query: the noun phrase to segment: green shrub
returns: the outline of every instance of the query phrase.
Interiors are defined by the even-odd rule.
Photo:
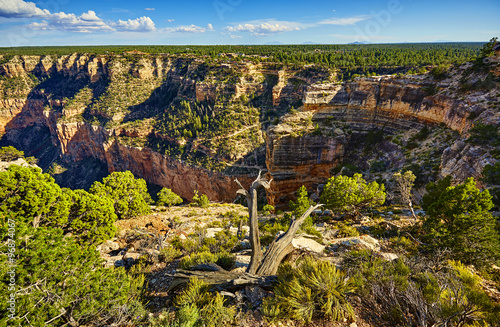
[[[357,229],[354,227],[341,222],[340,222],[336,224],[336,228],[340,229],[339,230],[337,237],[351,237],[358,236],[360,235]]]
[[[303,213],[305,213],[310,206],[315,204],[314,203],[314,202],[309,199],[306,187],[305,186],[301,186],[296,192],[296,201],[290,201],[289,206],[289,207],[292,211],[292,214],[297,218],[301,217]],[[305,222],[305,220],[303,224],[307,223]],[[312,226],[312,221],[310,223]]]
[[[410,239],[403,236],[397,236],[389,239],[390,244],[392,250],[398,253],[407,254],[413,254],[413,255],[418,253],[418,244]]]
[[[452,250],[452,257],[466,263],[482,267],[495,262],[500,258],[500,237],[495,228],[496,220],[489,211],[493,206],[492,198],[487,189],[482,191],[477,188],[473,178],[467,179],[464,183],[450,187],[451,179],[447,178],[434,183],[429,183],[426,188],[428,192],[423,199],[423,207],[427,214],[424,221],[423,228],[426,233],[424,237],[430,250],[447,248]]]
[[[182,252],[176,248],[174,247],[165,247],[160,250],[159,256],[158,254],[158,259],[163,262],[168,263],[181,256]]]
[[[332,177],[327,181],[320,198],[321,203],[325,204],[325,207],[338,212],[350,212],[358,214],[360,209],[370,206],[381,205],[385,202],[385,189],[384,184],[380,185],[376,182],[367,183],[363,178],[361,174],[354,174],[353,178],[346,176],[342,176]]]
[[[104,178],[102,182],[95,182],[90,189],[89,192],[98,196],[111,198],[114,202],[115,213],[118,215],[119,219],[126,219],[150,213],[150,206],[151,198],[148,192],[145,180],[141,179],[135,179],[134,175],[129,171],[124,172],[114,172]]]
[[[0,161],[6,161],[6,162],[15,160],[24,157],[24,152],[19,150],[18,150],[12,146],[6,146],[8,147],[4,147],[0,148]]]
[[[235,260],[235,256],[226,252],[217,253],[215,254],[207,251],[202,252],[194,253],[190,255],[183,257],[180,262],[179,267],[182,269],[188,269],[194,266],[199,264],[210,263],[215,263],[225,269],[230,270],[234,264]]]
[[[499,131],[497,126],[489,124],[478,123],[474,125],[470,132],[470,136],[466,141],[478,145],[489,145],[496,146],[500,145],[500,136]]]
[[[191,205],[193,206],[197,206],[203,208],[209,207],[208,206],[210,202],[208,198],[205,194],[203,194],[200,196],[199,197],[198,192],[196,189],[194,192],[194,196],[193,196]]]
[[[177,320],[181,326],[194,326],[198,321],[201,325],[213,327],[219,325],[224,326],[229,326],[234,319],[236,312],[234,306],[226,307],[224,298],[221,294],[217,292],[213,295],[209,292],[210,286],[202,281],[192,277],[183,292],[174,299],[174,305],[179,309],[177,312]]]
[[[194,304],[189,304],[182,306],[176,313],[176,320],[177,324],[174,324],[174,326],[185,327],[194,327],[200,317],[200,311],[196,305]]]
[[[450,66],[448,65],[442,64],[440,65],[435,67],[430,71],[430,75],[431,75],[437,80],[442,80],[446,78],[447,78],[448,74],[447,73]]]
[[[226,251],[231,251],[238,243],[238,238],[236,235],[232,235],[230,231],[228,229],[215,233],[214,238],[205,238],[202,244],[207,246],[210,250],[210,252],[214,253],[218,253]]]
[[[113,200],[106,197],[100,197],[82,190],[68,191],[69,197],[71,202],[69,212],[69,222],[65,229],[72,232],[75,238],[79,239],[83,243],[93,243],[97,244],[111,238],[115,235],[116,229],[114,223],[117,219],[113,205]]]
[[[175,236],[171,242],[171,245],[176,249],[182,251],[187,254],[191,254],[199,248],[200,244],[199,240],[197,239],[188,238],[184,240],[182,240],[177,236]]]
[[[263,215],[269,216],[272,212],[274,212],[275,209],[274,206],[267,204],[263,206]]]
[[[312,257],[307,257],[296,264],[298,266],[294,269],[288,264],[282,265],[278,272],[278,283],[274,288],[275,298],[267,300],[263,303],[263,313],[269,313],[275,317],[296,319],[301,321],[310,322],[315,317],[326,317],[334,321],[350,320],[354,319],[354,312],[351,306],[347,300],[347,295],[354,290],[353,286],[350,281],[343,272],[337,270],[336,267],[329,262],[321,261],[315,261]]]
[[[230,326],[236,314],[236,309],[232,306],[228,307],[224,306],[225,302],[224,298],[221,294],[217,292],[214,296],[212,296],[206,305],[201,308],[201,318],[206,327],[225,326]]]
[[[142,319],[145,313],[139,298],[144,280],[143,276],[134,277],[127,274],[123,268],[104,268],[99,253],[92,247],[82,247],[73,237],[64,237],[62,229],[47,227],[34,228],[31,224],[16,220],[16,227],[16,319],[10,321],[9,325],[24,326],[28,320],[32,326],[43,326],[47,325],[58,326],[73,324],[77,325],[98,326],[109,324],[125,325],[132,320]],[[9,295],[8,288],[9,282],[7,277],[9,268],[7,256],[0,257],[0,272],[3,277],[0,283],[0,293]],[[7,217],[0,214],[1,236],[0,252],[7,253]],[[5,326],[7,322],[7,302],[3,300],[0,304],[0,325]]]
[[[158,199],[156,203],[157,206],[167,206],[169,207],[173,205],[182,203],[183,201],[181,197],[176,194],[170,189],[166,188],[162,188],[160,192],[157,193]]]
[[[177,296],[175,298],[173,304],[178,308],[188,305],[192,304],[199,308],[202,307],[208,303],[210,296],[210,291],[209,293],[210,286],[204,282],[196,278],[191,278],[185,289]]]

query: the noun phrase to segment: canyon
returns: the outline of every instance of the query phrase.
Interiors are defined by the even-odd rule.
[[[39,165],[46,170],[51,168],[57,181],[69,187],[87,187],[95,180],[110,172],[128,170],[152,184],[169,188],[189,201],[196,190],[207,195],[211,201],[232,202],[236,197],[236,177],[246,188],[261,169],[274,181],[267,194],[268,202],[279,207],[287,204],[299,187],[304,185],[313,193],[344,164],[354,162],[366,171],[374,161],[383,161],[387,171],[394,171],[418,162],[398,140],[405,142],[427,126],[437,133],[454,133],[452,137],[433,147],[441,149],[431,154],[439,161],[437,176],[451,175],[461,181],[470,176],[478,178],[485,165],[495,162],[487,148],[463,143],[476,122],[500,126],[500,114],[488,104],[499,99],[494,91],[477,92],[467,97],[461,97],[457,92],[460,77],[466,67],[459,68],[447,79],[438,81],[428,74],[421,75],[360,77],[342,84],[335,80],[335,75],[318,70],[316,74],[305,74],[303,70],[247,61],[212,63],[201,58],[176,55],[96,55],[76,53],[68,56],[17,56],[0,66],[0,129],[2,145],[12,145],[39,159]],[[234,111],[228,120],[234,124],[207,137],[172,135],[157,129],[160,120],[182,101],[195,105],[201,117],[214,117],[224,110]],[[383,155],[367,155],[363,162],[351,158],[362,151],[367,152],[366,141],[373,131],[382,133],[373,147],[390,149]],[[224,169],[211,169],[195,160],[223,165]],[[70,178],[75,173],[81,180]]]

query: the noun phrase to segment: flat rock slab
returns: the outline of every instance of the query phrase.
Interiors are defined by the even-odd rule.
[[[363,235],[361,236],[349,237],[330,240],[331,244],[331,247],[360,248],[365,248],[374,251],[380,251],[380,244],[378,240],[368,235]]]
[[[319,243],[312,239],[306,237],[300,236],[302,237],[295,238],[292,240],[292,244],[295,250],[296,249],[304,250],[306,251],[315,253],[320,254],[324,253],[325,247],[325,246]]]

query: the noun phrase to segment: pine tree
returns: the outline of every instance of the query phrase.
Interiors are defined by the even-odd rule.
[[[95,182],[90,189],[89,192],[98,196],[111,198],[114,202],[115,212],[121,220],[141,215],[150,213],[150,206],[151,198],[147,189],[146,182],[142,179],[135,179],[134,175],[129,171],[124,172],[115,172],[104,178],[102,182]]]
[[[343,176],[331,177],[327,182],[320,197],[320,202],[325,204],[326,208],[339,212],[349,212],[359,216],[359,210],[368,206],[381,205],[385,202],[385,188],[383,184],[379,185],[376,181],[368,183],[363,179],[361,174],[354,174],[354,177]]]
[[[170,189],[166,188],[162,188],[162,190],[157,194],[158,198],[157,202],[157,206],[167,206],[169,207],[173,205],[182,203],[183,201],[181,197],[176,194]]]
[[[478,266],[484,266],[500,259],[500,238],[495,228],[496,220],[489,211],[493,207],[492,198],[488,190],[481,191],[476,186],[473,178],[467,179],[464,183],[454,186],[449,186],[451,178],[435,183],[430,183],[427,187],[429,193],[423,198],[423,207],[426,212],[427,216],[424,222],[425,238],[430,249],[445,248],[453,250],[453,257],[469,264],[474,264]]]

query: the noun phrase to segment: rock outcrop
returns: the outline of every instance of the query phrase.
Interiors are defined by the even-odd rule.
[[[115,130],[107,130],[99,126],[93,126],[87,123],[57,124],[57,132],[63,155],[69,160],[79,161],[89,157],[95,158],[106,163],[109,172],[130,170],[136,177],[143,178],[148,182],[157,185],[170,188],[183,198],[191,200],[195,190],[206,194],[211,201],[221,201],[230,202],[234,200],[238,186],[234,181],[236,177],[245,185],[249,185],[252,180],[251,176],[230,176],[220,173],[212,172],[202,168],[194,167],[155,152],[148,148],[141,148],[124,145],[113,139]]]
[[[421,127],[424,123],[444,124],[450,128],[461,132],[467,130],[471,124],[467,119],[473,108],[465,103],[447,96],[439,95],[428,96],[423,88],[431,86],[431,82],[416,78],[408,79],[397,79],[391,76],[380,76],[367,78],[358,78],[344,85],[328,84],[311,85],[304,95],[304,110],[314,112],[317,120],[329,118],[338,121],[346,122],[354,129],[366,130],[376,127],[384,127],[389,131],[403,130],[414,127]]]
[[[269,128],[267,135],[266,162],[269,175],[274,179],[268,194],[268,202],[274,205],[286,204],[294,198],[294,192],[303,185],[309,188],[321,183],[331,176],[331,171],[342,159],[346,142],[346,137],[340,129],[333,128],[331,135],[315,135],[312,126],[306,126],[312,117],[311,113],[306,112],[286,117],[279,125]]]

